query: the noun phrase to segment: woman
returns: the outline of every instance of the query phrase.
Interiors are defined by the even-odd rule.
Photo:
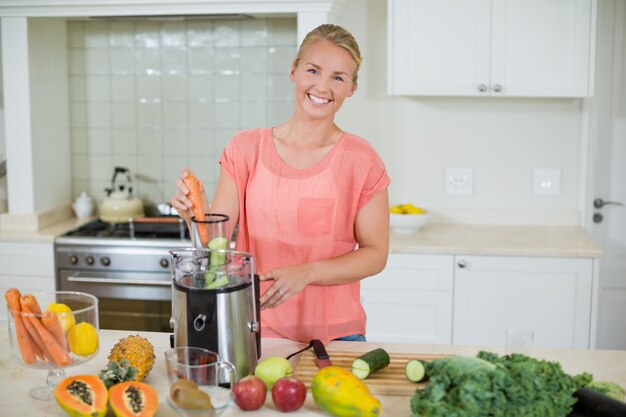
[[[359,48],[353,36],[340,26],[325,24],[313,30],[305,37],[291,66],[290,79],[295,85],[295,110],[291,118],[280,126],[244,131],[236,134],[221,155],[219,179],[211,205],[211,212],[228,214],[232,225],[239,223],[236,248],[254,255],[261,280],[262,333],[264,337],[282,337],[304,342],[315,338],[327,343],[331,340],[365,340],[365,313],[360,302],[360,280],[380,272],[386,264],[389,241],[389,209],[387,187],[390,181],[382,161],[371,146],[361,138],[343,131],[335,124],[334,117],[346,98],[353,95],[357,87],[357,75],[361,60]],[[171,203],[188,222],[192,214],[187,188],[179,178],[177,192]],[[190,172],[183,169],[183,178]]]

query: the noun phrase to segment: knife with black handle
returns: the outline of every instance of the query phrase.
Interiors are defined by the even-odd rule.
[[[287,356],[286,359],[289,359],[294,356],[312,347],[314,351],[315,355],[315,362],[319,370],[320,369],[327,366],[333,365],[328,355],[322,342],[317,339],[312,339],[307,346]]]

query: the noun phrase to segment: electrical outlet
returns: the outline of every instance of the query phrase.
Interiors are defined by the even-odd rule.
[[[472,194],[473,190],[473,169],[469,168],[447,168],[445,174],[445,190],[446,194],[467,195]]]
[[[561,170],[557,168],[535,168],[533,171],[533,195],[560,195],[561,181]]]

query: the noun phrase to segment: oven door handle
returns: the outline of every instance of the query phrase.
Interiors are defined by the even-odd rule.
[[[131,280],[110,278],[110,279],[83,277],[77,275],[73,275],[66,278],[70,282],[88,283],[101,284],[114,284],[137,285],[164,286],[171,287],[171,281],[155,280]]]

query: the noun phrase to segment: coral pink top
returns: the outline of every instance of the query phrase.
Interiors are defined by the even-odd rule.
[[[220,164],[235,181],[238,189],[240,213],[236,249],[253,254],[256,260],[257,272],[261,274],[278,267],[305,263],[337,257],[355,250],[357,243],[355,238],[354,223],[358,210],[366,204],[374,194],[386,188],[390,182],[382,160],[367,141],[345,132],[320,162],[307,169],[296,169],[286,164],[277,153],[270,127],[240,132],[236,134],[221,155]],[[353,334],[365,334],[366,315],[360,301],[360,282],[329,286],[310,285],[277,308],[263,310],[261,320],[263,337],[282,337],[305,342],[315,338],[327,343],[332,339]],[[261,282],[261,293],[268,288],[271,282]]]

